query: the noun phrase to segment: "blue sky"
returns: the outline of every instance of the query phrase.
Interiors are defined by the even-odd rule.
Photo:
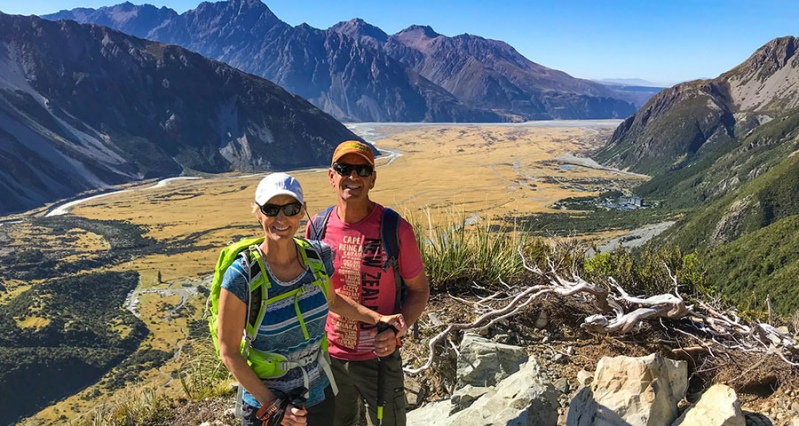
[[[641,0],[637,1],[569,0],[410,0],[397,1],[351,0],[264,0],[270,9],[282,20],[294,26],[304,22],[323,30],[338,22],[359,17],[391,34],[413,24],[429,25],[442,34],[450,36],[466,33],[507,42],[529,59],[545,66],[561,70],[579,78],[639,78],[666,85],[698,78],[712,78],[742,62],[758,48],[773,38],[789,35],[799,36],[799,9],[795,0]],[[16,14],[44,14],[77,7],[97,7],[120,4],[122,0],[0,0],[0,12]],[[169,7],[181,13],[198,6],[199,0],[164,0],[130,1],[136,4],[147,3]]]

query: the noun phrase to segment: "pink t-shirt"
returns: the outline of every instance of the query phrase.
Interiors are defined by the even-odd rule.
[[[383,249],[380,237],[380,221],[385,207],[376,204],[370,215],[355,224],[346,224],[339,219],[335,206],[328,220],[323,240],[331,247],[335,272],[330,279],[339,294],[347,296],[368,308],[383,314],[393,314],[396,292],[394,273],[390,267],[385,272],[382,268],[387,259],[387,255]],[[368,330],[373,326],[330,313],[327,320],[326,328],[330,344],[329,349],[331,357],[351,361],[358,361],[376,358],[373,339]],[[398,226],[400,252],[398,257],[400,274],[405,279],[414,278],[424,271],[424,267],[412,227],[407,221],[401,218]]]

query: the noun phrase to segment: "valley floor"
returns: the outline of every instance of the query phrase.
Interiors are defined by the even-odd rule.
[[[618,124],[618,120],[595,121],[556,121],[501,125],[464,124],[460,125],[359,123],[348,126],[387,154],[378,159],[377,184],[371,195],[374,200],[399,211],[410,220],[419,224],[438,223],[463,215],[474,220],[504,220],[511,224],[518,218],[541,212],[557,213],[551,207],[554,202],[567,197],[595,195],[602,191],[632,187],[646,177],[597,167],[579,159],[603,142]],[[91,219],[125,221],[146,228],[146,235],[166,247],[166,251],[131,257],[129,261],[113,266],[112,270],[136,270],[141,275],[137,291],[129,301],[150,330],[150,335],[142,345],[174,354],[184,342],[191,322],[200,318],[205,300],[201,295],[186,298],[177,293],[166,293],[159,291],[196,285],[212,273],[218,250],[231,241],[258,232],[251,211],[252,193],[262,175],[232,175],[174,180],[154,185],[150,183],[62,205],[52,214],[65,213]],[[324,169],[292,171],[303,185],[310,213],[323,209],[336,201]],[[89,397],[93,389],[89,388],[42,411],[31,420],[53,420],[64,414],[71,417],[90,409],[97,398]],[[164,377],[178,369],[181,360],[172,359],[158,371],[145,371],[140,376],[142,381],[164,384]],[[1,230],[16,241],[11,247],[19,247],[26,236],[24,224],[6,223]],[[78,238],[85,252],[108,249],[95,235]],[[11,296],[26,287],[21,283],[5,282]],[[586,238],[605,239],[617,236],[622,232],[605,232],[600,235]]]

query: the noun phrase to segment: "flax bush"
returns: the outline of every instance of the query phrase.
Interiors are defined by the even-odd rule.
[[[499,279],[507,282],[518,280],[523,276],[524,271],[517,247],[526,245],[529,239],[529,234],[514,227],[507,229],[502,228],[497,221],[490,219],[479,219],[471,223],[463,212],[452,212],[442,224],[433,223],[428,214],[424,224],[412,216],[409,220],[414,227],[427,274],[433,289],[452,290],[452,286],[470,288],[474,283],[487,288],[501,285]]]
[[[171,400],[164,396],[162,392],[151,387],[131,387],[123,390],[113,398],[103,403],[83,416],[68,423],[74,426],[124,426],[147,425],[168,425],[173,417]]]
[[[202,341],[198,340],[193,341],[184,348],[187,358],[178,371],[178,379],[188,399],[196,401],[209,397],[224,395],[231,392],[228,383],[231,376],[227,369],[216,354],[210,340],[206,339]]]

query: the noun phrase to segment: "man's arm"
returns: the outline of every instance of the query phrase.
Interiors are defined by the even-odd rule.
[[[425,273],[423,271],[414,278],[404,280],[407,287],[407,296],[402,306],[401,311],[405,320],[406,328],[399,333],[400,336],[404,335],[406,330],[417,321],[423,312],[427,304],[430,293],[429,283]]]
[[[404,280],[407,287],[407,296],[401,308],[401,313],[405,320],[405,328],[397,330],[396,335],[394,330],[389,329],[379,333],[375,336],[375,353],[379,356],[386,356],[394,352],[399,345],[399,337],[403,336],[410,327],[421,315],[425,308],[428,301],[430,291],[428,281],[424,271],[413,278]]]

